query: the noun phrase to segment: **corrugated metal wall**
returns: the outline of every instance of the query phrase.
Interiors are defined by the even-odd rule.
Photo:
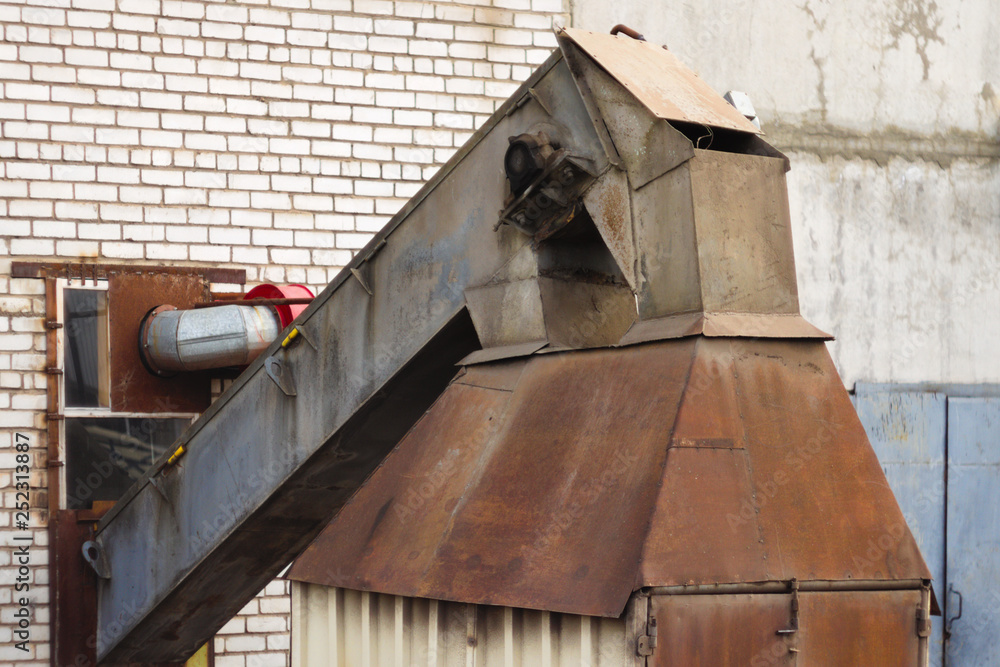
[[[626,647],[626,620],[426,600],[355,591],[292,582],[292,667],[621,667],[634,664]]]

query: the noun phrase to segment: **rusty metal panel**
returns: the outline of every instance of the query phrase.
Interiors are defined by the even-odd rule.
[[[695,149],[696,156],[631,193],[635,243],[638,250],[637,277],[640,319],[649,319],[701,311],[712,313],[799,315],[799,308],[783,161],[762,156]],[[716,335],[758,335],[738,328],[746,323],[737,318],[719,318]],[[800,327],[794,335],[815,335],[818,331],[810,326]]]
[[[686,338],[625,348],[539,355],[468,367],[294,565],[289,576],[301,581],[403,595],[611,616],[619,614],[630,592],[643,587],[744,582],[920,580],[929,576],[822,342]]]
[[[865,580],[930,579],[929,573],[824,344],[818,341],[729,340],[717,343],[731,345],[740,408],[755,495],[753,510],[766,551],[768,571],[773,579]]]
[[[638,306],[640,321],[670,315],[704,311],[694,221],[695,212],[690,171],[691,160],[632,193],[632,211],[635,243],[638,255],[636,267]]]
[[[768,580],[765,549],[761,542],[753,506],[754,492],[736,389],[736,382],[728,341],[702,341],[698,342],[698,349],[673,431],[663,479],[643,551],[639,581],[659,585],[677,585]]]
[[[51,617],[53,665],[57,667],[96,664],[95,641],[97,629],[96,619],[92,611],[96,606],[97,598],[96,575],[83,559],[81,549],[84,542],[92,537],[94,521],[80,520],[78,511],[68,510],[58,510],[50,515],[51,573],[53,580],[51,590]]]
[[[572,348],[607,346],[617,343],[636,319],[635,296],[626,285],[562,280],[540,277],[538,281],[542,303],[547,314],[545,319],[548,339],[553,346],[561,345]]]
[[[694,446],[673,447],[669,450],[663,482],[642,553],[640,581],[676,584],[699,584],[719,582],[762,581],[769,579],[765,547],[760,542],[758,525],[752,510],[745,512],[744,507],[752,508],[753,490],[750,479],[749,463],[745,450],[731,448],[733,440],[721,438],[722,446],[712,446],[710,441],[702,440]]]
[[[607,247],[619,266],[626,281],[633,289],[637,291],[636,272],[636,261],[637,253],[635,247],[629,186],[625,172],[617,169],[609,169],[607,173],[593,184],[584,195],[585,206]]]
[[[692,362],[693,338],[624,350],[605,350],[537,356],[516,362],[524,366],[513,392],[481,388],[498,384],[477,380],[470,372],[451,386],[294,565],[288,577],[301,581],[402,595],[605,616],[619,616],[635,585],[636,570],[677,407]],[[512,372],[512,361],[504,369],[485,364],[473,367],[478,376]]]
[[[916,613],[921,604],[921,592],[917,590],[869,591],[808,592],[799,594],[799,628],[795,640],[800,653],[796,667],[814,667],[830,665],[877,665],[881,667],[923,667],[917,630]]]
[[[140,324],[148,311],[161,304],[169,304],[184,310],[209,299],[208,283],[199,275],[160,273],[112,273],[108,285],[110,321],[111,409],[118,412],[203,412],[210,404],[210,377],[207,372],[185,373],[169,378],[157,377],[147,371],[140,360],[138,345]]]
[[[614,141],[615,147],[627,170],[631,186],[637,189],[694,156],[694,147],[691,140],[664,120],[651,114],[636,97],[590,59],[580,58],[578,62],[579,76],[585,79],[600,113],[601,118]]]
[[[467,305],[481,342],[484,348],[513,346],[537,340],[548,340],[542,304],[539,281],[534,277],[473,288],[465,291]]]
[[[753,312],[798,314],[799,308],[784,163],[781,159],[716,151],[695,150],[695,158],[685,163],[690,175],[703,306],[709,312]]]
[[[667,49],[644,41],[638,41],[622,35],[615,36],[566,27],[562,32],[591,56],[595,61],[624,86],[655,115],[662,119],[687,122],[757,134],[759,130]]]
[[[735,595],[654,595],[650,597],[650,616],[656,619],[657,633],[657,646],[647,662],[648,667],[698,666],[705,667],[750,667],[796,665],[794,653],[789,651],[795,638],[776,632],[788,628],[791,615],[791,596],[787,594],[739,594]],[[846,665],[850,663],[826,663]],[[863,662],[857,664],[879,664]]]
[[[11,276],[18,278],[66,278],[72,280],[78,279],[83,281],[102,279],[107,279],[116,274],[142,272],[148,274],[171,275],[196,275],[209,282],[231,284],[246,284],[246,269],[197,266],[173,266],[129,264],[89,263],[89,260],[61,262],[13,261],[11,268]]]

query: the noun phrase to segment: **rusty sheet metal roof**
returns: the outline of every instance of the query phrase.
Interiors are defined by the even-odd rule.
[[[647,586],[758,581],[930,578],[926,568],[823,343],[815,340],[781,341],[693,337],[628,347],[536,356],[468,367],[291,568],[289,578],[306,582],[401,595],[616,617],[633,591]]]
[[[757,134],[762,132],[666,48],[644,41],[635,40],[624,35],[609,35],[571,28],[564,28],[565,34],[626,88],[656,116],[669,121],[687,122]]]

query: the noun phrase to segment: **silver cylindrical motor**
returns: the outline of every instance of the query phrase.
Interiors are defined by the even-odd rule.
[[[283,329],[276,310],[268,306],[233,305],[189,310],[180,310],[165,304],[149,312],[140,327],[140,354],[144,363],[152,373],[163,376],[172,375],[178,372],[246,365],[267,348]]]

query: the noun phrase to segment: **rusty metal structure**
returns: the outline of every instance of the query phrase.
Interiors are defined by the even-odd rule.
[[[800,317],[785,182],[788,160],[763,140],[758,129],[666,50],[634,37],[563,29],[557,35],[560,47],[357,257],[256,361],[100,523],[90,556],[105,565],[98,589],[98,656],[106,663],[179,661],[191,654],[294,557],[291,579],[361,591],[594,616],[641,618],[629,647],[635,664],[798,664],[924,664],[932,601],[929,574],[823,343],[830,338]]]

